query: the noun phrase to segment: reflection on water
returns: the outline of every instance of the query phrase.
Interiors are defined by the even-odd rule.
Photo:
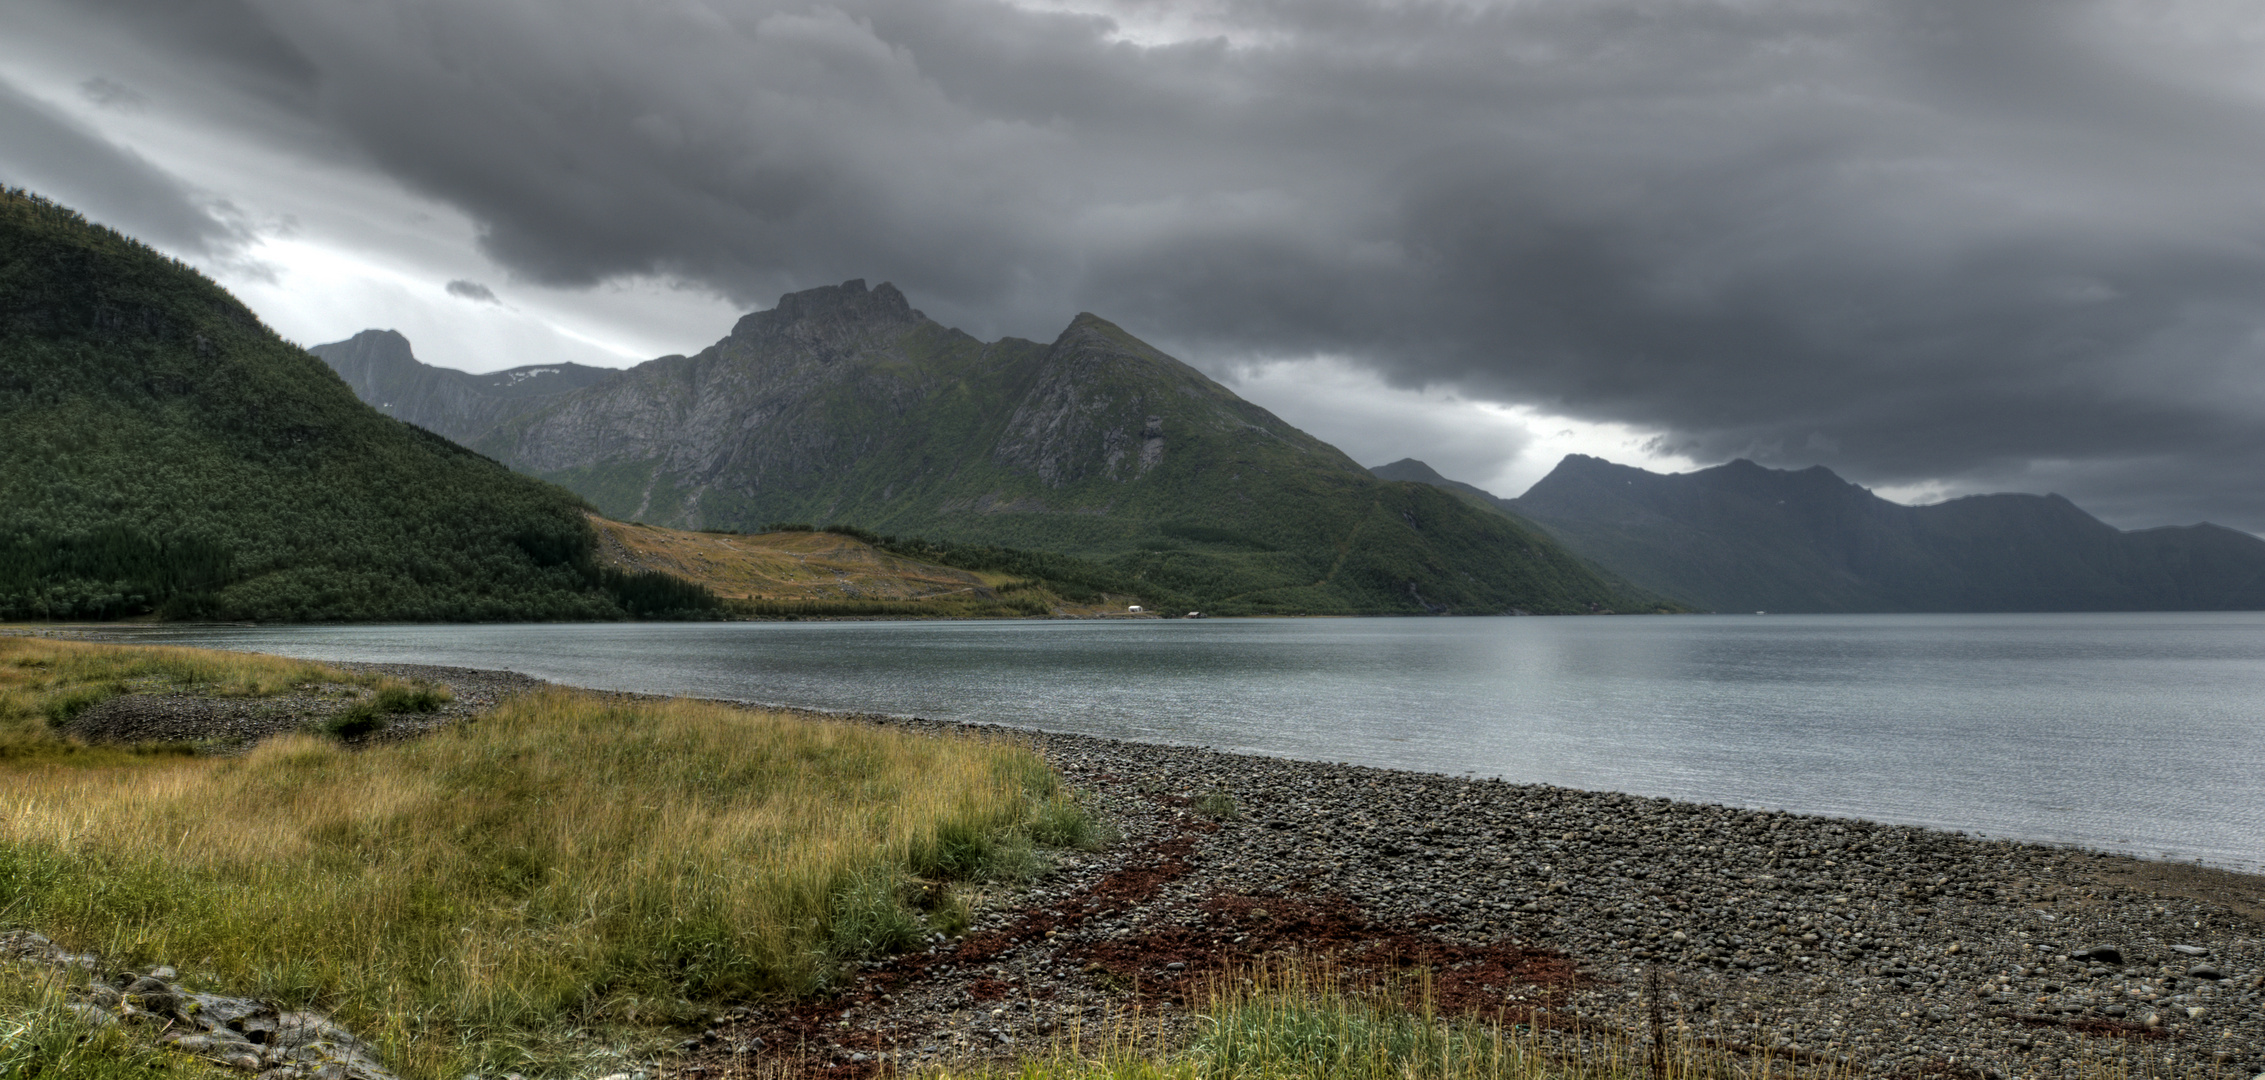
[[[2265,613],[2077,615],[1680,617],[152,628],[135,636],[301,656],[507,668],[585,686],[1001,723],[1233,750],[1870,818],[2180,857],[2254,870],[2265,857],[2265,801],[2254,794],[2265,763]]]

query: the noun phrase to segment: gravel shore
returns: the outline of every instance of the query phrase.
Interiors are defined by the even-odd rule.
[[[2047,1076],[2099,1071],[2098,1059],[2140,1055],[2164,1071],[2246,1079],[2265,1070],[2265,880],[2251,875],[1888,825],[998,728],[877,720],[931,730],[972,731],[1036,745],[1126,836],[1107,853],[1062,857],[1054,875],[996,898],[965,937],[865,969],[838,997],[796,1009],[750,1010],[688,1044],[679,1075],[720,1074],[737,1058],[790,1047],[849,1071],[1042,1049],[1069,1030],[1100,1031],[1134,1011],[1168,1026],[1192,979],[1276,953],[1330,954],[1342,970],[1430,967],[1442,1006],[1552,1026],[1642,1032],[1645,985],[1656,968],[1669,1020],[1706,1045],[1884,1075]],[[1223,794],[1240,820],[1212,819]]]
[[[1061,855],[1039,881],[992,891],[966,935],[861,968],[830,996],[797,1005],[748,1004],[685,1043],[663,1069],[679,1077],[710,1077],[785,1054],[842,1075],[1044,1050],[1067,1033],[1105,1031],[1131,1014],[1170,1029],[1197,979],[1265,957],[1298,952],[1353,975],[1428,967],[1442,1007],[1564,1030],[1642,1032],[1650,979],[1684,1036],[1730,1053],[1760,1053],[1867,1074],[2002,1078],[2101,1074],[2101,1060],[2143,1058],[2159,1072],[2244,1080],[2265,1072],[2265,877],[1890,825],[984,726],[814,713],[831,718],[1020,741],[1041,750],[1123,837],[1102,853]],[[512,673],[408,665],[338,665],[449,685],[457,700],[420,727],[468,716],[541,681]],[[183,738],[187,728],[151,727],[148,737]]]
[[[323,723],[369,695],[369,690],[348,684],[305,686],[294,693],[262,698],[242,698],[186,693],[163,687],[137,688],[87,709],[65,728],[65,734],[95,742],[191,744],[210,752],[241,751],[262,739]],[[436,683],[450,688],[454,698],[431,712],[393,714],[384,729],[365,737],[364,741],[395,741],[411,738],[486,711],[507,696],[545,685],[544,681],[515,673],[435,666],[341,662],[328,665],[341,670],[374,673],[408,681]]]

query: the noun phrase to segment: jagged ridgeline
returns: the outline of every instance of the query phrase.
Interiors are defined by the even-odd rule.
[[[400,336],[377,330],[315,351],[345,374],[367,401],[586,496],[609,517],[686,528],[756,529],[780,521],[854,525],[879,534],[1078,556],[1139,587],[1225,613],[1459,612],[1642,610],[1652,605],[1605,580],[1535,527],[1467,505],[1428,485],[1379,481],[1340,452],[1099,317],[1081,313],[1050,345],[1011,337],[988,343],[926,318],[894,287],[854,281],[784,296],[775,309],[746,316],[725,339],[694,356],[669,356],[583,384],[548,374],[491,385],[417,364]]]
[[[682,584],[599,567],[583,500],[369,408],[322,362],[277,337],[222,288],[175,260],[31,194],[0,191],[0,497],[0,618],[109,618],[155,612],[168,617],[315,620],[412,619],[585,619],[714,607],[714,598]]]

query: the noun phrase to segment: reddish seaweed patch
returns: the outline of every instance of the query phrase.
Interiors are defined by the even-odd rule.
[[[1032,908],[1005,929],[966,936],[946,952],[905,954],[886,961],[863,982],[828,998],[769,1010],[718,1027],[719,1037],[684,1048],[690,1057],[674,1071],[685,1076],[730,1077],[745,1061],[733,1047],[758,1046],[765,1062],[795,1062],[797,1072],[822,1071],[826,1077],[859,1080],[882,1071],[883,1036],[867,1027],[839,1027],[843,1013],[876,1003],[886,992],[908,985],[952,977],[954,972],[986,963],[1024,942],[1045,940],[1048,931],[1065,931],[1093,918],[1138,908],[1173,881],[1188,874],[1196,836],[1187,833],[1147,846],[1137,864],[1109,874],[1083,892],[1049,906]],[[1004,980],[984,975],[970,980],[963,989],[974,1001],[985,1002],[1007,998],[1013,990]],[[869,1055],[865,1062],[846,1056],[859,1053]]]
[[[1149,993],[1183,1000],[1193,981],[1283,955],[1297,955],[1319,964],[1327,975],[1361,986],[1420,974],[1428,980],[1432,1003],[1446,1013],[1530,1017],[1578,979],[1573,963],[1558,954],[1503,941],[1480,945],[1462,944],[1377,924],[1339,897],[1258,897],[1221,893],[1202,903],[1199,918],[1130,938],[1096,943],[1073,953]]]

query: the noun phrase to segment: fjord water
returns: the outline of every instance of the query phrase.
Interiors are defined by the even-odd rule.
[[[2008,838],[2058,842],[2256,870],[2265,858],[2265,613],[2136,614],[605,624],[154,628],[133,637],[316,658],[503,668],[588,687],[1006,724],[1253,753],[1542,783],[1949,828]]]

